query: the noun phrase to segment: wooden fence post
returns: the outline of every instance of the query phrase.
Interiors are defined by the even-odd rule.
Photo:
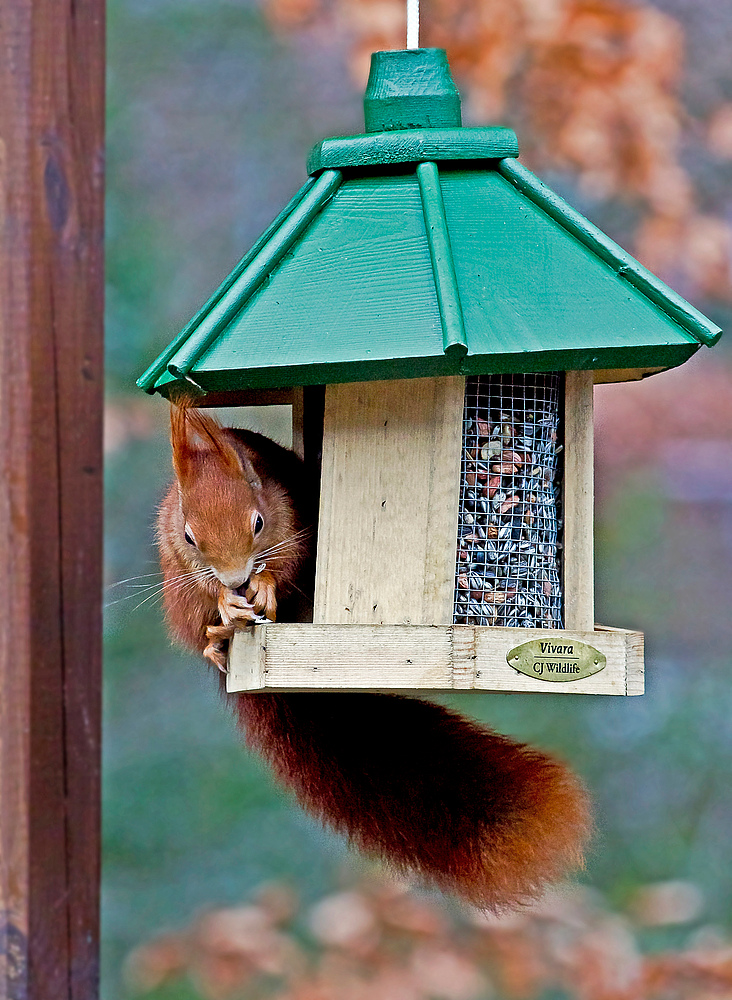
[[[104,0],[5,0],[0,25],[0,620],[0,998],[7,1000],[93,1000],[98,994],[98,946],[101,617],[101,429],[102,411]]]

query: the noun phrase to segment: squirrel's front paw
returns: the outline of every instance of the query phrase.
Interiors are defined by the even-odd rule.
[[[219,614],[224,625],[234,627],[242,627],[254,621],[260,616],[248,598],[222,586],[219,594],[218,605]]]
[[[227,658],[229,641],[235,630],[232,625],[223,625],[219,626],[207,626],[206,634],[209,641],[203,652],[204,657],[214,664],[221,672],[228,673]]]
[[[252,574],[247,591],[247,598],[258,615],[264,614],[268,620],[275,621],[277,604],[276,593],[276,584],[274,576],[267,570]]]

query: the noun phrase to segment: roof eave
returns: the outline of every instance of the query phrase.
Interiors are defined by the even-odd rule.
[[[404,379],[435,376],[577,370],[608,370],[616,373],[626,368],[634,379],[678,366],[688,360],[700,347],[696,342],[623,348],[580,349],[488,355],[441,355],[426,357],[404,357],[391,359],[347,361],[254,369],[194,370],[187,376],[177,377],[167,372],[157,381],[153,389],[167,396],[182,392],[227,393],[253,389],[285,389],[302,386],[387,379]]]

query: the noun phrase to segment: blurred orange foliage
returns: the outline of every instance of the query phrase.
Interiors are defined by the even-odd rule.
[[[405,883],[375,878],[320,900],[299,919],[297,901],[284,886],[264,888],[249,905],[206,913],[183,932],[161,936],[137,948],[128,958],[126,970],[131,988],[141,994],[187,977],[203,1000],[375,1000],[480,1000],[497,995],[512,1000],[533,1000],[548,991],[559,991],[576,1000],[710,1000],[732,992],[732,946],[711,929],[696,930],[683,951],[643,955],[638,944],[638,927],[697,921],[703,904],[696,886],[681,881],[641,887],[630,901],[627,915],[610,912],[595,891],[575,886],[556,891],[525,911],[494,917],[475,910],[452,911],[434,897],[413,893]]]
[[[611,490],[623,479],[623,473],[635,468],[656,474],[666,461],[666,456],[676,454],[679,462],[682,448],[701,459],[706,449],[717,447],[726,455],[732,453],[732,383],[727,369],[706,358],[655,377],[636,382],[595,386],[595,421],[598,465],[597,486],[600,492]]]
[[[581,189],[596,199],[622,199],[634,203],[639,215],[634,249],[640,260],[687,295],[732,299],[732,233],[727,223],[702,211],[694,181],[680,161],[682,133],[689,117],[677,93],[684,66],[684,36],[677,21],[648,4],[606,0],[432,0],[424,5],[421,44],[446,48],[456,77],[464,93],[467,118],[481,122],[518,120],[523,159],[538,170],[557,169],[574,173]],[[365,83],[371,51],[404,47],[406,0],[264,0],[264,8],[276,30],[293,33],[320,29],[349,46],[352,75],[360,87]],[[708,151],[721,159],[732,158],[732,105],[723,105],[713,116],[706,130]]]

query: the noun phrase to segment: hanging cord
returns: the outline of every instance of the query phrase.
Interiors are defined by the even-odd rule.
[[[419,0],[407,0],[407,40],[406,45],[407,49],[414,49],[419,48]]]

